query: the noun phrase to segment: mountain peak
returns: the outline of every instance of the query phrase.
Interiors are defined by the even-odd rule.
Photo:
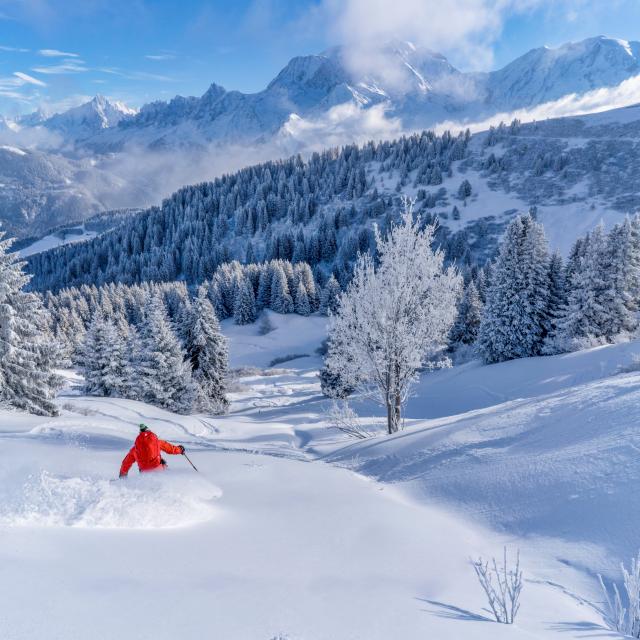
[[[63,134],[67,137],[77,140],[88,137],[102,130],[114,127],[123,120],[130,118],[136,114],[136,110],[128,107],[120,101],[112,101],[99,93],[87,102],[63,112],[55,114],[42,122],[45,127]]]

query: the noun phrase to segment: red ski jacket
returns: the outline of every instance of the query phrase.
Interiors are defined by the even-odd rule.
[[[138,435],[133,446],[123,460],[120,471],[120,476],[126,476],[134,462],[137,462],[140,472],[145,472],[163,468],[163,462],[160,451],[176,455],[183,453],[183,448],[159,439],[152,431],[146,430]]]

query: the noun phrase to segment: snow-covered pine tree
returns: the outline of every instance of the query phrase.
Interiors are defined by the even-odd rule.
[[[198,389],[191,376],[191,368],[185,360],[185,355],[177,338],[171,329],[164,303],[157,294],[152,298],[145,311],[145,319],[140,331],[141,343],[140,358],[135,368],[142,397],[145,401],[168,410],[185,414],[191,411],[196,400]]]
[[[96,313],[87,332],[82,350],[83,354],[83,368],[86,392],[94,395],[107,396],[126,397],[128,389],[128,371],[127,344],[124,336],[117,328],[112,320],[103,318],[102,313]]]
[[[271,282],[273,278],[273,274],[269,264],[262,264],[259,279],[258,290],[256,298],[256,302],[257,310],[260,311],[268,307],[269,307],[271,298]]]
[[[138,370],[142,354],[142,342],[138,328],[134,325],[130,325],[126,339],[126,364],[123,397],[135,400],[143,401],[144,389],[139,374]]]
[[[339,303],[339,298],[341,291],[340,285],[334,275],[331,276],[322,291],[320,306],[320,310],[324,315],[328,315],[337,311]]]
[[[295,312],[302,316],[306,316],[310,315],[311,311],[311,307],[307,293],[306,289],[302,281],[299,281],[295,294]]]
[[[63,382],[53,369],[59,365],[61,357],[58,347],[49,330],[49,314],[38,295],[22,291],[30,279],[23,271],[24,262],[20,261],[18,254],[9,252],[13,240],[4,239],[4,233],[0,231],[0,400],[19,408],[40,415],[57,415],[57,409],[52,400]]]
[[[477,339],[482,316],[482,312],[483,306],[476,286],[473,280],[470,280],[459,303],[456,320],[452,328],[450,335],[450,341],[453,348],[461,344],[470,345],[474,343]]]
[[[270,308],[274,311],[278,313],[284,314],[293,312],[294,306],[289,290],[287,279],[284,269],[281,265],[276,265],[273,271],[273,277],[271,283],[271,295]]]
[[[556,251],[551,255],[548,272],[549,290],[547,309],[547,324],[545,328],[545,339],[543,349],[544,354],[552,354],[562,350],[558,343],[558,332],[560,323],[566,308],[566,293],[565,270],[561,255]]]
[[[458,191],[458,196],[462,201],[469,197],[472,193],[472,188],[470,183],[466,178],[460,185]]]
[[[638,327],[637,317],[640,277],[640,248],[637,237],[632,228],[631,220],[627,217],[623,223],[615,225],[608,235],[606,244],[609,263],[609,272],[608,281],[611,286],[607,291],[607,305],[610,310],[603,329],[606,336],[611,338],[623,332],[632,332]]]
[[[613,283],[609,281],[611,270],[611,263],[609,249],[603,225],[599,224],[580,244],[575,247],[570,256],[567,272],[567,303],[564,315],[559,323],[559,342],[567,351],[605,341],[612,336],[608,334],[609,316],[612,312],[611,302],[615,295]]]
[[[517,358],[533,356],[541,353],[547,324],[549,255],[543,228],[527,214],[514,219],[505,232],[492,276],[478,338],[478,347],[485,362],[492,363]]]
[[[353,384],[370,393],[387,411],[387,429],[390,434],[400,429],[403,406],[419,368],[425,364],[426,358],[444,348],[448,334],[455,318],[457,297],[461,279],[454,267],[444,268],[444,254],[431,248],[435,225],[422,225],[420,219],[414,220],[411,206],[407,205],[400,222],[391,225],[384,239],[378,231],[376,238],[379,261],[376,266],[369,255],[359,255],[350,287],[340,296],[338,311],[331,317],[326,365],[331,373],[339,375],[344,384]]]
[[[193,302],[191,309],[189,335],[187,347],[187,356],[193,373],[193,377],[200,387],[200,402],[206,410],[216,413],[225,413],[230,403],[226,397],[226,378],[228,370],[228,352],[226,339],[222,333],[213,308],[208,299],[204,287],[199,287],[197,295]]]
[[[234,305],[234,313],[233,315],[235,324],[244,325],[253,323],[257,317],[256,303],[252,284],[248,278],[244,278],[237,289],[236,297]]]

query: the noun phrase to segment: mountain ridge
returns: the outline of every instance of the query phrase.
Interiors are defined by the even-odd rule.
[[[132,143],[151,148],[192,144],[203,146],[231,142],[261,142],[278,134],[292,115],[313,119],[342,104],[349,103],[364,110],[381,105],[389,116],[400,118],[406,130],[432,127],[440,121],[458,117],[461,122],[539,105],[573,94],[581,94],[594,89],[612,87],[640,73],[640,43],[601,36],[552,48],[546,46],[533,49],[498,70],[480,73],[459,71],[441,54],[408,42],[391,41],[381,47],[382,67],[376,72],[355,70],[346,47],[333,47],[320,53],[293,57],[261,92],[247,93],[226,89],[213,82],[201,97],[176,95],[169,101],[152,101],[137,111],[98,96],[83,105],[43,120],[37,112],[22,119],[27,127],[29,122],[66,135],[81,146],[96,152],[119,150]]]

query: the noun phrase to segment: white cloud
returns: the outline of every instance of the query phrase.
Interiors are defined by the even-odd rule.
[[[103,67],[96,70],[111,75],[115,75],[130,80],[149,80],[165,82],[173,81],[173,78],[159,74],[155,74],[132,70],[126,70],[116,67]]]
[[[165,53],[161,54],[151,54],[145,55],[145,58],[149,60],[156,61],[165,61],[174,59],[177,57],[173,54]]]
[[[90,70],[85,66],[83,61],[79,59],[65,59],[60,63],[55,65],[34,67],[32,69],[33,71],[44,74],[68,74],[84,72]]]
[[[47,86],[46,83],[25,73],[17,71],[18,72],[14,72],[14,75],[25,83],[40,86]]]
[[[402,133],[402,124],[399,119],[387,117],[384,106],[378,105],[365,109],[353,103],[345,103],[336,106],[316,118],[308,119],[292,114],[278,133],[275,144],[287,153],[320,151],[329,147],[355,142],[364,143],[370,140],[379,140],[395,138]]]
[[[42,56],[47,57],[56,57],[75,58],[79,57],[79,54],[75,53],[61,51],[56,49],[41,49],[37,52]]]
[[[555,101],[544,103],[532,108],[499,113],[480,121],[446,121],[440,123],[434,128],[439,132],[449,129],[455,131],[468,128],[473,132],[485,130],[502,122],[508,123],[517,118],[523,122],[538,121],[553,118],[599,113],[638,104],[638,97],[640,93],[640,74],[624,81],[617,86],[593,90],[583,94],[569,94]]]
[[[0,46],[0,51],[9,52],[16,52],[25,53],[30,51],[29,49],[16,47],[1,45]]]
[[[474,70],[487,69],[493,62],[493,45],[499,36],[505,21],[510,15],[527,11],[545,5],[545,0],[323,0],[321,11],[329,25],[329,37],[346,46],[347,62],[353,71],[362,74],[372,74],[392,82],[397,79],[397,69],[391,68],[386,59],[377,54],[381,44],[396,39],[405,40],[452,57],[454,62],[462,61]],[[570,0],[559,0],[568,4]]]

